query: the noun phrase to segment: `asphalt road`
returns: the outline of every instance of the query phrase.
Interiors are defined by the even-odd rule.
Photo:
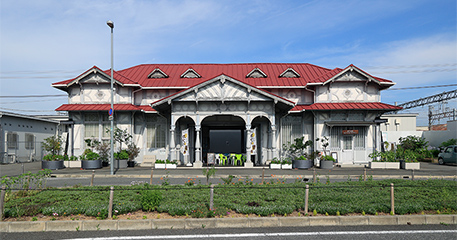
[[[290,227],[268,228],[233,228],[211,229],[184,229],[129,231],[96,231],[74,232],[44,232],[22,233],[0,233],[0,239],[16,240],[29,239],[39,240],[66,239],[92,239],[96,240],[107,239],[207,239],[229,239],[234,240],[259,239],[311,239],[315,240],[326,239],[360,240],[365,239],[375,240],[396,239],[413,240],[411,239],[445,240],[449,239],[455,240],[457,236],[457,225],[405,225],[401,226],[349,226],[343,227],[339,226],[331,227]]]

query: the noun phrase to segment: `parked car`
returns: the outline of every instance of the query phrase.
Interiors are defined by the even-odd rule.
[[[438,163],[441,165],[447,163],[457,163],[457,145],[452,145],[447,147],[446,147],[444,151],[438,154]]]

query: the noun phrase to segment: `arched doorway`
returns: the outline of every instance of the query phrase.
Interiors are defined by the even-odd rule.
[[[272,150],[271,152],[273,142],[272,141],[271,122],[267,117],[263,116],[258,116],[253,119],[251,125],[251,129],[255,129],[256,135],[257,148],[255,152],[255,155],[251,156],[253,162],[257,165],[265,165],[268,161],[272,159]]]
[[[244,119],[238,116],[230,115],[213,115],[204,118],[201,124],[202,138],[202,155],[204,163],[207,163],[207,153],[221,153],[228,154],[233,153],[242,154],[246,154],[246,144],[245,137],[246,124]]]
[[[182,165],[186,165],[195,161],[195,137],[196,139],[195,130],[195,123],[193,119],[185,116],[178,119],[175,124],[176,154],[177,158]],[[183,131],[187,130],[187,137],[186,135],[187,141],[188,146],[184,153],[183,148],[183,141],[185,141],[183,138]]]

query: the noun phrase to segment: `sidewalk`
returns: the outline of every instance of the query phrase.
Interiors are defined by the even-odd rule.
[[[284,178],[312,177],[315,171],[316,175],[322,178],[326,176],[330,176],[334,179],[344,179],[350,176],[363,176],[365,171],[367,176],[379,179],[392,178],[411,178],[414,173],[414,178],[439,178],[452,179],[456,178],[457,172],[457,165],[439,165],[435,163],[421,162],[421,169],[412,171],[400,169],[391,170],[381,169],[370,169],[363,166],[336,167],[330,170],[318,169],[320,168],[303,170],[299,169],[287,170],[272,170],[267,167],[256,167],[252,168],[236,167],[216,167],[217,170],[215,178],[226,177],[230,175],[241,178],[249,177],[257,179],[262,177],[262,173],[266,179],[272,176]],[[179,167],[176,169],[165,170],[161,169],[152,169],[148,167],[139,167],[120,169],[111,174],[109,166],[103,168],[94,170],[94,174],[98,178],[149,178],[152,170],[154,176],[168,175],[169,178],[186,178],[203,177],[202,169],[198,169],[190,167]],[[0,165],[0,176],[17,176],[24,172],[30,172],[35,173],[41,170],[41,162],[31,162],[33,163],[14,164]],[[65,168],[67,169],[52,170],[52,177],[58,177],[72,178],[91,177],[93,170],[83,170],[76,168]]]

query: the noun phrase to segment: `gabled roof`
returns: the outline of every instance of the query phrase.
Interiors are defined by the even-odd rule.
[[[403,109],[400,107],[379,102],[345,102],[343,103],[316,103],[309,105],[296,105],[290,112],[314,111],[339,110],[385,110],[390,111]]]
[[[204,82],[200,83],[171,95],[164,98],[151,103],[151,107],[155,108],[163,104],[167,104],[174,100],[194,91],[198,92],[198,90],[203,88],[217,81],[228,81],[248,89],[248,93],[249,92],[253,91],[268,98],[271,98],[275,103],[279,102],[285,105],[289,106],[289,109],[293,107],[295,103],[291,101],[256,87],[237,80],[229,76],[225,75],[221,75],[213,78]]]
[[[114,71],[114,78],[117,84],[128,86],[135,86],[144,89],[186,89],[197,84],[210,80],[215,76],[224,74],[244,83],[260,88],[272,89],[273,88],[303,88],[314,85],[324,85],[335,80],[343,74],[347,72],[354,71],[363,76],[368,80],[379,84],[381,88],[387,88],[395,84],[388,80],[370,75],[353,65],[351,65],[344,69],[337,68],[333,69],[329,69],[306,63],[244,63],[242,64],[145,64],[136,66],[118,71]],[[103,71],[95,66],[94,67],[75,78],[55,83],[51,85],[57,88],[64,89],[77,82],[94,71],[100,73],[105,77],[110,78],[110,69]],[[161,74],[168,77],[162,78],[150,78],[152,73]],[[191,78],[185,76],[189,73],[198,77]],[[255,73],[262,77],[249,77]],[[290,76],[297,75],[297,77],[284,77],[286,74]]]
[[[53,87],[60,88],[67,88],[72,85],[77,84],[86,77],[90,75],[91,74],[98,73],[109,80],[110,80],[111,76],[111,72],[110,69],[104,71],[97,67],[98,66],[93,66],[93,67],[89,69],[75,78],[58,82],[52,84]],[[114,83],[118,84],[122,86],[138,86],[138,84],[134,81],[130,79],[115,71],[113,71],[113,77]]]
[[[351,64],[352,65],[350,65],[344,69],[336,68],[328,72],[317,78],[311,83],[308,85],[325,85],[336,80],[340,77],[342,77],[345,73],[354,72],[358,73],[364,77],[369,81],[375,82],[385,88],[389,87],[395,84],[391,81],[381,78],[372,76],[359,68]]]

